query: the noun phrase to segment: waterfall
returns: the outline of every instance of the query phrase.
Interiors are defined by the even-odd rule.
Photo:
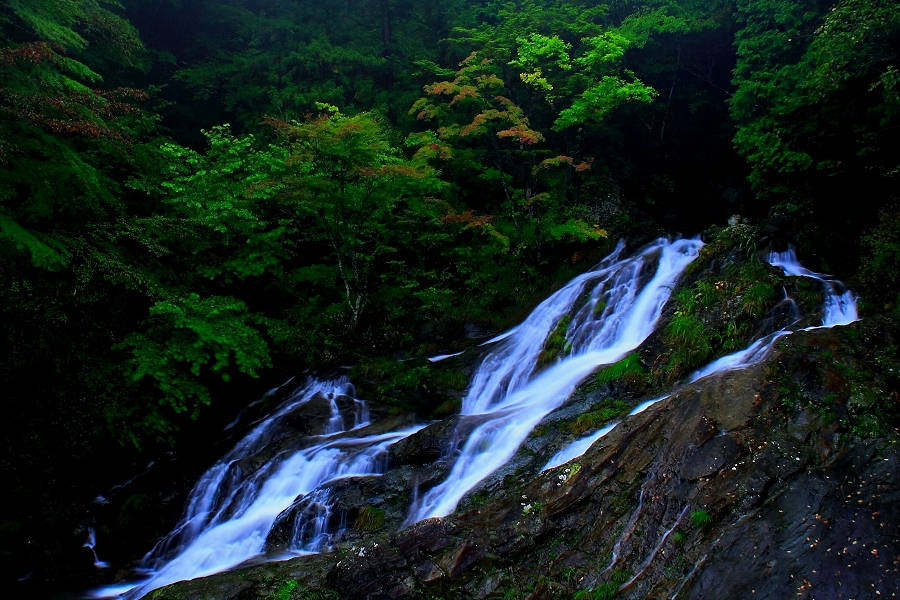
[[[163,585],[223,571],[264,554],[266,540],[277,521],[290,532],[289,551],[294,555],[326,550],[335,538],[329,484],[343,478],[381,475],[386,467],[384,458],[390,445],[419,431],[421,426],[367,436],[354,433],[369,424],[368,410],[347,380],[325,381],[311,379],[267,417],[261,420],[219,461],[203,474],[190,493],[182,520],[142,559],[143,581],[98,589],[91,596],[137,598]],[[467,434],[457,429],[461,441],[446,479],[421,495],[415,490],[406,523],[451,513],[465,494],[509,461],[536,425],[569,398],[579,383],[599,366],[615,363],[640,345],[654,330],[678,277],[698,255],[702,241],[658,239],[631,257],[624,257],[622,241],[598,266],[577,277],[540,304],[521,324],[481,344],[490,348],[474,374],[462,403],[461,416],[477,416],[479,424]],[[770,255],[770,263],[783,269],[787,276],[811,277],[821,282],[825,290],[824,328],[857,320],[855,296],[838,281],[803,268],[791,250]],[[791,331],[783,328],[754,341],[745,349],[716,360],[689,376],[688,383],[710,375],[754,364],[764,358],[777,340]],[[284,425],[293,413],[316,400],[318,410],[327,410],[321,431],[302,436]],[[545,470],[577,458],[619,423],[614,422],[581,438],[559,451],[545,466]],[[634,407],[631,416],[671,395],[666,393]],[[551,361],[541,355],[551,336],[557,345]],[[441,355],[430,358],[434,362],[456,355]],[[93,550],[93,535],[85,545]],[[308,509],[290,512],[300,504]],[[298,436],[305,445],[297,448]]]
[[[86,542],[81,546],[90,550],[93,556],[95,568],[104,569],[109,567],[109,563],[100,559],[96,550],[96,530],[92,527],[88,529]]]
[[[92,597],[109,597],[124,594],[129,598],[138,598],[152,590],[174,582],[220,572],[262,554],[267,536],[279,515],[299,499],[310,497],[323,509],[312,523],[295,524],[295,540],[308,540],[291,549],[296,554],[320,551],[331,537],[322,525],[328,516],[328,491],[322,487],[343,477],[381,475],[385,466],[383,458],[390,445],[418,431],[422,426],[357,438],[347,434],[368,424],[368,410],[363,402],[352,397],[352,387],[346,380],[322,381],[311,379],[272,414],[260,422],[228,453],[201,477],[190,493],[184,515],[173,531],[159,542],[142,560],[142,571],[150,577],[134,584],[112,586],[92,592]],[[278,440],[278,428],[286,416],[316,398],[325,398],[330,412],[323,433],[311,437],[313,444],[298,450],[274,447],[275,455],[254,468],[252,461],[242,464]],[[353,401],[353,424],[346,428],[338,403],[339,398]]]
[[[808,327],[803,330],[809,330],[849,324],[858,319],[856,296],[839,281],[822,274],[811,271],[800,264],[793,247],[784,252],[773,252],[768,255],[768,261],[771,265],[782,269],[786,275],[811,278],[820,282],[824,289],[823,321],[821,325]],[[744,349],[719,358],[691,374],[686,383],[692,383],[704,377],[750,366],[763,360],[777,341],[793,331],[789,329],[782,329],[763,336],[753,341]],[[610,432],[620,422],[616,421],[594,432],[577,439],[561,449],[543,466],[542,472],[559,466],[582,455],[598,440]],[[669,397],[672,394],[666,394],[641,403],[630,412],[629,416],[641,413],[654,404]],[[785,293],[785,298],[782,302],[797,306]]]
[[[539,305],[519,326],[495,339],[496,347],[483,359],[462,402],[462,415],[483,415],[487,417],[465,440],[446,480],[429,490],[411,509],[408,522],[450,514],[464,495],[482,480],[507,462],[539,421],[565,401],[584,377],[601,365],[614,363],[643,342],[653,331],[675,282],[686,266],[697,257],[702,244],[699,240],[668,240],[658,239],[633,257],[620,258],[624,247],[622,243],[594,269],[575,278]],[[566,355],[553,365],[535,374],[538,358],[547,338],[564,316],[572,314],[566,335]],[[588,296],[583,306],[574,305],[586,292]]]
[[[782,269],[786,275],[812,278],[820,282],[824,289],[825,300],[823,311],[823,321],[821,327],[831,327],[837,325],[845,325],[858,320],[856,296],[839,281],[828,276],[808,270],[799,263],[794,248],[790,245],[785,252],[770,252],[768,259],[769,263]]]

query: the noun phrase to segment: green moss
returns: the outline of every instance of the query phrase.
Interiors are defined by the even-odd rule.
[[[790,291],[792,297],[794,297],[800,308],[805,311],[811,311],[818,310],[822,305],[824,301],[823,289],[820,282],[807,278],[796,278],[791,282],[793,286]]]
[[[824,425],[837,424],[860,437],[875,437],[891,434],[900,422],[900,409],[891,391],[900,388],[900,347],[891,344],[881,345],[877,340],[848,328],[840,332],[845,344],[838,356],[826,351],[819,352],[811,361],[808,353],[789,345],[784,345],[785,357],[769,370],[771,379],[775,382],[780,404],[791,410],[803,408],[815,411]],[[806,373],[801,384],[796,376],[798,371]]]
[[[358,531],[373,532],[378,530],[384,525],[385,515],[385,511],[379,508],[368,506],[364,506],[359,511],[354,523],[354,528]]]
[[[620,417],[627,413],[632,407],[629,403],[619,399],[607,398],[597,407],[590,411],[581,414],[569,425],[569,429],[576,435],[580,435],[588,431],[597,429],[616,418]]]
[[[611,573],[608,581],[600,584],[588,590],[581,590],[575,593],[574,600],[611,600],[617,596],[619,588],[631,577],[631,571],[624,569],[614,569]]]
[[[432,416],[439,418],[445,418],[459,413],[461,406],[461,398],[457,397],[451,397],[446,400],[436,407],[431,413]]]
[[[699,366],[705,362],[712,356],[714,342],[718,337],[715,330],[705,325],[695,314],[676,314],[667,326],[664,336],[665,341],[671,348],[668,364],[668,370],[670,374],[680,373]]]
[[[743,294],[741,306],[743,312],[753,318],[758,318],[764,315],[777,297],[775,289],[770,283],[762,281],[753,281]]]
[[[537,360],[537,366],[543,367],[548,365],[555,361],[558,357],[566,352],[570,347],[566,339],[566,333],[571,322],[571,315],[566,314],[562,317],[548,337],[540,354]]]
[[[756,254],[752,253],[734,263],[735,257],[725,253],[736,245],[743,247],[745,231],[737,239],[716,242],[722,247],[716,251],[723,261],[732,261],[716,274],[708,273],[692,286],[678,290],[673,297],[675,308],[674,315],[663,332],[663,342],[668,348],[668,358],[664,371],[664,378],[672,381],[716,356],[742,348],[747,344],[760,319],[773,307],[778,297],[775,284],[780,281],[772,269],[761,262]]]
[[[602,385],[627,377],[636,378],[646,375],[646,370],[643,365],[639,355],[636,353],[631,353],[618,362],[600,369],[595,376],[595,380],[597,384]]]
[[[475,506],[481,506],[486,505],[490,498],[490,493],[486,490],[482,489],[472,494],[470,497],[471,504]]]
[[[284,582],[274,594],[270,596],[271,600],[291,600],[293,591],[297,588],[298,582],[294,580],[290,580]]]

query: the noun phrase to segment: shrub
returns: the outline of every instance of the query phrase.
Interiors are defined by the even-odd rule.
[[[870,304],[888,312],[900,313],[900,203],[882,210],[879,223],[861,240],[864,251],[860,271],[860,278],[865,287],[865,291],[873,300]]]

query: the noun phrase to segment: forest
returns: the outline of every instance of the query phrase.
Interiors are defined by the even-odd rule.
[[[185,460],[180,476],[190,480],[218,453],[213,438],[247,403],[292,376],[349,370],[359,391],[394,414],[446,416],[446,389],[459,387],[459,374],[424,357],[459,350],[519,322],[542,298],[613,250],[620,238],[635,248],[662,235],[712,236],[738,223],[746,233],[739,243],[747,254],[793,243],[816,272],[835,274],[859,293],[861,316],[895,323],[900,314],[900,10],[889,0],[307,0],[7,0],[0,8],[0,367],[4,389],[2,470],[6,491],[0,538],[4,579],[36,595],[78,587],[80,567],[66,557],[95,495],[157,461]],[[145,496],[136,495],[117,517],[152,539],[160,527]],[[708,354],[687,359],[672,379],[704,364]]]

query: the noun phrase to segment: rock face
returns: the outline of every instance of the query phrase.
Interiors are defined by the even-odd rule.
[[[847,328],[795,334],[766,361],[747,369],[699,380],[638,415],[626,419],[577,460],[540,474],[536,471],[550,450],[529,439],[510,467],[462,505],[463,512],[398,530],[400,511],[386,512],[384,525],[371,531],[357,531],[333,552],[251,567],[158,589],[147,597],[157,599],[341,598],[352,599],[411,598],[676,598],[680,599],[755,598],[892,598],[900,591],[898,452],[896,429],[861,438],[844,419],[862,393],[850,373],[856,359],[849,342],[864,340],[877,325],[862,323]],[[348,481],[337,495],[350,518],[374,500],[398,497],[403,478],[426,468],[446,451],[446,430],[456,425],[433,425],[391,450],[393,468],[382,481]],[[897,391],[873,384],[869,388],[896,398]]]

